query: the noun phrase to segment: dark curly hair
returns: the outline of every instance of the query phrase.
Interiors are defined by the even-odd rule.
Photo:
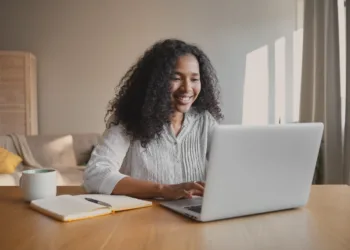
[[[109,107],[105,118],[111,115],[110,123],[115,125],[122,124],[126,133],[134,140],[139,140],[144,148],[151,140],[159,138],[162,132],[164,124],[169,124],[172,112],[170,87],[171,77],[174,72],[176,63],[179,57],[187,54],[191,54],[197,58],[199,64],[200,72],[201,90],[198,97],[192,105],[192,108],[198,112],[208,111],[217,121],[223,118],[219,104],[219,99],[218,80],[214,69],[209,59],[200,48],[194,45],[175,39],[167,39],[156,43],[144,53],[144,55],[131,67],[122,78],[116,89],[115,97],[109,103]]]

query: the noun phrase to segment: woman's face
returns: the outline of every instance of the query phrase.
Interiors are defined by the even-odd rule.
[[[176,112],[186,113],[191,107],[194,102],[197,98],[200,92],[201,88],[200,75],[199,64],[195,56],[191,55],[185,55],[178,58],[175,69],[174,74],[171,78],[171,96],[172,104]]]

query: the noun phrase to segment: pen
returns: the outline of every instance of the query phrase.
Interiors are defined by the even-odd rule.
[[[89,198],[85,198],[86,200],[91,202],[104,206],[112,208],[110,207],[113,207],[109,204],[105,202],[100,201],[95,199]]]

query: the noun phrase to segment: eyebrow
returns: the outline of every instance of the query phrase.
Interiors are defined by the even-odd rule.
[[[174,74],[182,75],[182,73],[177,71],[175,71]],[[192,75],[197,76],[199,76],[199,73],[192,73]]]

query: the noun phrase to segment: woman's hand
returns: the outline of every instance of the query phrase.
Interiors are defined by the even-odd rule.
[[[114,188],[111,194],[118,195],[125,195],[141,199],[145,199],[162,198],[169,200],[174,200],[184,198],[191,198],[193,195],[202,196],[204,192],[204,182],[191,182],[172,185],[165,185],[153,182],[135,179],[130,177],[125,177],[119,181]]]
[[[175,200],[185,198],[192,198],[193,195],[199,196],[203,196],[205,183],[201,182],[187,182],[189,183],[185,183],[170,185],[163,185],[161,188],[161,194],[162,198],[169,200]]]

